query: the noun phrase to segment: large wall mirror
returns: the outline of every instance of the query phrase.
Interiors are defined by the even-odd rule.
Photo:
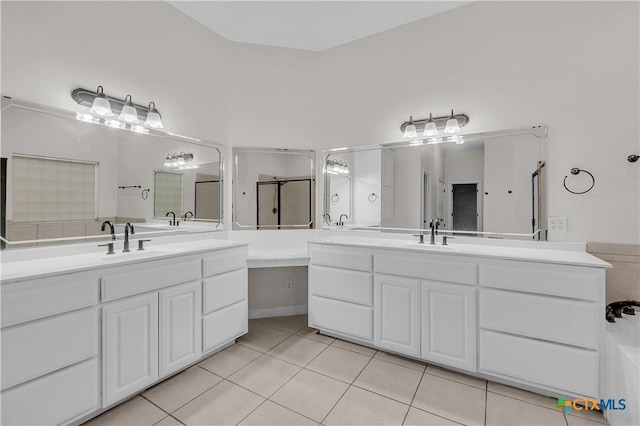
[[[108,230],[101,231],[102,222],[107,220],[114,224],[118,233],[125,222],[133,222],[137,233],[145,232],[161,234],[222,230],[222,157],[218,146],[207,142],[138,126],[138,131],[131,131],[115,120],[105,121],[92,116],[4,98],[2,106],[2,153],[3,160],[2,178],[6,183],[6,202],[2,202],[3,236],[11,247],[52,244],[103,237]],[[182,221],[179,226],[169,225],[167,214]]]
[[[546,145],[546,127],[541,126],[528,129],[469,134],[455,142],[431,143],[424,141],[406,141],[374,146],[323,151],[325,178],[323,216],[323,226],[404,231],[427,230],[432,223],[437,223],[440,230],[467,236],[506,238],[545,239],[544,224],[540,221],[544,216],[543,208],[544,168]]]
[[[314,151],[249,148],[233,148],[234,177],[233,186],[233,229],[307,229],[315,227],[315,184]]]

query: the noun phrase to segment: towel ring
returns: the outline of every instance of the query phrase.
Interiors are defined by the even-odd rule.
[[[372,203],[375,203],[373,202],[377,201],[378,196],[374,193],[371,193],[368,197],[368,201]]]
[[[146,200],[148,197],[150,190],[151,189],[143,189],[142,192],[141,196],[143,200]]]
[[[591,185],[587,190],[580,192],[573,191],[568,188],[566,184],[566,180],[568,176],[565,176],[563,183],[564,187],[568,192],[579,195],[584,194],[588,192],[594,187],[595,183],[595,178],[589,171],[577,168],[572,168],[570,172],[573,175],[577,175],[581,172],[585,172],[586,173],[591,177],[592,181]]]
[[[336,192],[336,194],[332,194],[330,199],[331,199],[332,202],[336,202],[339,201],[339,196]]]

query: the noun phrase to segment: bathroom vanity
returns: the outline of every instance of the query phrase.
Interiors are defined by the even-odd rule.
[[[247,332],[247,244],[214,240],[203,240],[156,246],[145,251],[107,255],[103,252],[89,253],[2,263],[2,424],[64,424],[90,417],[213,353]]]
[[[605,269],[609,264],[581,251],[464,244],[437,246],[404,240],[345,237],[337,236],[312,241],[309,245],[309,325],[327,334],[383,350],[426,361],[555,396],[600,397],[605,328],[603,317],[605,301]]]

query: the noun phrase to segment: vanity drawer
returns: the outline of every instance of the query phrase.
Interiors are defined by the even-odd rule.
[[[201,275],[201,259],[190,257],[181,261],[172,260],[168,265],[165,261],[146,262],[142,264],[118,268],[118,273],[108,275],[101,277],[102,293],[102,301],[105,302],[170,286],[200,279]]]
[[[2,327],[7,327],[29,321],[94,305],[99,302],[98,289],[99,276],[94,273],[77,273],[27,281],[4,284],[1,287],[1,298],[2,304],[1,315]]]
[[[247,301],[243,301],[216,311],[208,315],[202,319],[203,323],[202,332],[203,330],[203,352],[211,350],[244,334],[248,332],[248,306]]]
[[[55,425],[67,422],[83,414],[87,414],[99,408],[99,371],[97,358],[87,361],[2,393],[2,411],[1,425]]]
[[[242,247],[238,248],[224,250],[210,254],[204,257],[202,262],[203,266],[203,276],[207,277],[239,269],[246,267],[247,247]]]
[[[331,246],[319,245],[310,245],[310,252],[311,264],[316,265],[371,272],[373,265],[373,254],[364,249]]]
[[[340,301],[312,296],[309,299],[309,326],[321,329],[355,337],[359,339],[373,342],[373,310],[372,308]]]
[[[598,356],[597,352],[493,332],[480,329],[480,339],[479,368],[487,372],[492,372],[573,393],[583,396],[598,397]]]
[[[513,261],[503,262],[492,262],[486,261],[479,266],[479,282],[481,286],[491,287],[580,299],[596,301],[604,297],[604,269],[583,267]]]
[[[203,280],[203,314],[209,313],[224,307],[247,299],[248,295],[247,272],[247,268],[218,275],[214,277]]]
[[[602,321],[602,310],[594,303],[573,300],[487,289],[481,289],[479,310],[480,316],[480,327],[563,343],[597,349],[598,345],[600,325]]]
[[[384,253],[375,255],[375,272],[380,273],[426,279],[430,280],[450,282],[464,284],[475,285],[477,281],[477,266],[473,260],[459,261],[453,261],[451,257],[430,253],[392,253],[386,252]]]
[[[3,330],[1,338],[2,348],[2,390],[7,388],[97,355],[98,351],[98,316],[96,307],[26,324]]]
[[[309,293],[313,295],[371,306],[373,302],[373,279],[372,274],[313,266],[309,266]]]

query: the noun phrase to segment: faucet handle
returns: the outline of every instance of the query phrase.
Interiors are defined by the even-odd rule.
[[[107,254],[115,254],[114,249],[114,243],[112,242],[104,244],[97,245],[99,246],[97,247],[103,247],[107,246],[108,248]]]
[[[419,244],[424,244],[424,234],[422,233],[418,234],[414,234],[413,236],[419,237]]]
[[[448,245],[447,243],[448,239],[455,239],[454,237],[443,235],[443,240],[442,244],[443,246],[447,246]]]
[[[144,242],[148,242],[152,240],[148,239],[145,239],[147,240],[141,239],[139,239],[138,242],[138,249],[136,250],[140,251],[144,250]]]

